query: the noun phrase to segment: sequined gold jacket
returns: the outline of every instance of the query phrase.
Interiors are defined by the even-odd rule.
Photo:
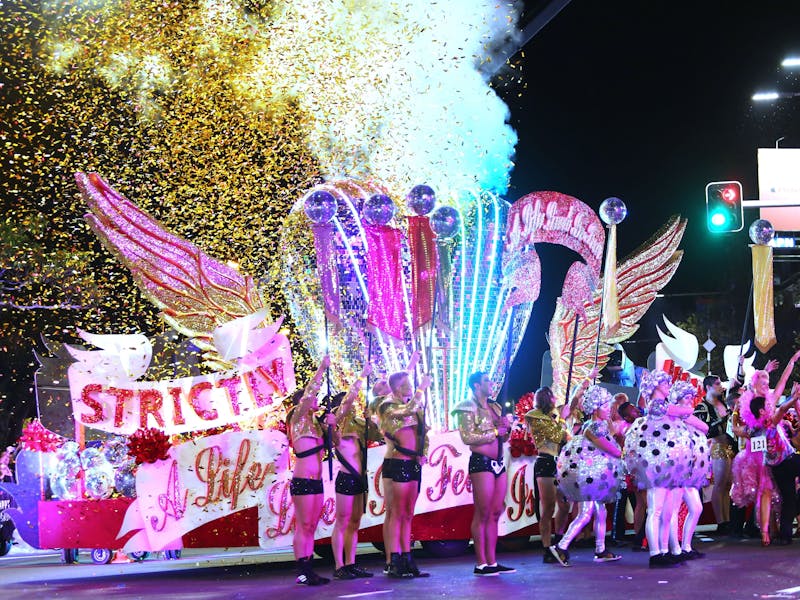
[[[363,439],[365,434],[366,421],[363,417],[357,416],[357,412],[355,404],[350,404],[346,412],[342,412],[343,405],[336,409],[337,424],[336,431],[337,438],[354,437]],[[381,441],[381,436],[376,425],[370,421],[367,441]]]
[[[305,437],[324,438],[324,433],[322,427],[313,410],[300,412],[296,409],[291,412],[289,419],[289,438],[293,441]]]
[[[533,438],[534,443],[538,448],[547,444],[560,444],[565,440],[566,432],[566,422],[554,413],[550,414],[546,414],[536,408],[534,408],[524,415],[527,427]]]
[[[398,401],[392,395],[388,395],[378,406],[378,413],[380,421],[380,429],[390,440],[401,429],[409,427],[417,428],[421,422],[425,430],[423,446],[420,450],[423,454],[427,453],[428,442],[427,433],[429,429],[425,423],[424,408],[421,397],[416,396],[409,402]]]
[[[487,408],[482,408],[473,398],[469,398],[455,407],[451,412],[458,417],[459,432],[463,442],[468,445],[482,445],[494,442],[498,435],[496,423],[502,413],[500,407],[496,402],[488,403]]]

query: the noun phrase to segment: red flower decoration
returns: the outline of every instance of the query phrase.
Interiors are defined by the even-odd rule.
[[[509,441],[510,450],[512,457],[517,458],[523,455],[528,456],[533,456],[537,454],[536,448],[527,432],[523,429],[514,429],[511,433]]]
[[[63,438],[57,434],[45,428],[38,419],[33,419],[24,428],[19,443],[21,449],[43,452],[52,452],[59,448],[64,442]]]
[[[127,443],[128,447],[128,455],[133,457],[137,464],[147,463],[151,463],[168,458],[168,453],[171,447],[171,443],[169,437],[161,431],[155,428],[140,429],[130,436]]]
[[[528,392],[518,399],[515,405],[515,413],[518,420],[524,422],[525,415],[534,408],[534,392]]]
[[[523,452],[524,441],[520,438],[513,435],[517,432],[513,431],[511,437],[509,441],[509,446],[512,457],[517,458],[521,456]]]

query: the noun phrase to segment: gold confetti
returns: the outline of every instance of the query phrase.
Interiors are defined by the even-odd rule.
[[[0,317],[3,344],[26,356],[40,334],[71,342],[77,327],[100,333],[162,332],[156,309],[139,294],[128,274],[95,239],[81,217],[85,211],[72,178],[75,171],[95,171],[176,234],[190,240],[220,261],[233,261],[265,287],[275,315],[287,312],[273,265],[280,252],[279,227],[295,200],[324,177],[343,176],[380,181],[398,198],[419,182],[432,184],[440,197],[454,203],[467,190],[505,191],[516,135],[505,122],[507,109],[478,72],[500,40],[513,37],[516,18],[512,7],[490,3],[325,0],[287,2],[208,0],[190,3],[173,0],[44,0],[40,3],[0,2],[0,104],[0,166],[6,178],[6,200],[0,228]],[[309,362],[292,330],[297,366],[302,376]],[[165,359],[163,369],[176,368]]]

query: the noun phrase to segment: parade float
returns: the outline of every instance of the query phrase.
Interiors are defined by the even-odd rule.
[[[27,425],[16,456],[16,483],[0,483],[15,499],[6,509],[24,540],[36,548],[63,548],[70,561],[76,548],[93,549],[99,563],[123,547],[132,553],[163,550],[172,558],[184,547],[257,546],[283,549],[291,544],[293,512],[287,485],[292,466],[284,433],[285,401],[297,386],[290,346],[301,344],[315,361],[329,353],[333,359],[325,395],[334,396],[370,361],[376,378],[405,367],[416,351],[421,358],[415,373],[433,374],[426,415],[432,430],[413,536],[419,540],[465,540],[471,508],[466,452],[448,412],[464,396],[469,372],[485,369],[500,389],[518,349],[548,268],[536,255],[536,243],[560,244],[581,256],[568,271],[549,331],[554,392],[562,400],[572,384],[605,364],[612,346],[634,335],[640,319],[679,266],[685,221],[675,216],[624,261],[616,261],[616,227],[625,216],[620,202],[605,202],[599,216],[577,198],[553,192],[533,192],[509,204],[505,200],[517,137],[499,89],[523,80],[522,69],[499,50],[519,37],[514,3],[201,2],[166,11],[163,2],[127,3],[50,3],[31,21],[25,6],[11,6],[9,72],[11,138],[7,168],[20,208],[40,207],[47,237],[70,241],[68,254],[99,272],[108,255],[72,252],[80,214],[68,200],[76,195],[67,174],[113,164],[113,186],[134,191],[189,241],[176,236],[94,174],[77,176],[93,230],[157,307],[170,331],[148,336],[81,334],[82,347],[47,339],[36,384],[40,419]],[[500,533],[525,537],[535,531],[532,464],[536,450],[518,423],[508,446],[509,486]],[[289,334],[264,291],[264,271],[245,277],[236,266],[209,256],[197,246],[246,254],[272,253],[280,265],[279,285],[294,333]],[[384,507],[379,470],[383,449],[377,445],[368,451],[369,495],[361,540],[378,540]],[[162,337],[175,335],[186,341],[167,361],[179,365],[170,379],[152,366],[165,352]],[[656,358],[691,369],[697,356],[662,337],[665,351]],[[325,470],[326,503],[319,538],[329,537],[335,509],[330,474]],[[134,302],[114,286],[114,312]],[[528,394],[507,409],[523,416],[532,401]],[[28,223],[27,212],[11,209],[9,221]]]
[[[575,198],[554,192],[531,193],[511,205],[492,194],[476,194],[457,208],[437,203],[432,189],[417,185],[402,208],[378,185],[339,180],[317,186],[299,199],[284,222],[282,255],[284,290],[295,326],[313,359],[332,356],[326,396],[336,395],[368,361],[377,379],[404,368],[415,352],[420,358],[414,374],[433,374],[427,405],[430,443],[412,534],[417,541],[468,540],[471,506],[467,449],[450,419],[449,407],[466,394],[466,377],[477,369],[490,373],[498,391],[515,356],[539,292],[543,268],[534,249],[537,242],[561,244],[581,255],[567,273],[550,329],[554,392],[563,398],[571,380],[583,380],[595,366],[603,368],[613,343],[629,338],[658,291],[670,280],[681,259],[679,244],[686,222],[675,217],[628,258],[616,264],[615,227],[624,217],[624,205],[603,206],[611,239],[595,212]],[[153,350],[146,336],[80,333],[87,346],[65,346],[72,361],[67,370],[75,435],[72,440],[49,431],[36,420],[26,428],[16,462],[17,484],[3,484],[20,507],[10,512],[23,539],[36,548],[64,548],[66,561],[74,560],[75,549],[92,549],[93,560],[106,563],[119,548],[136,557],[158,550],[175,559],[182,548],[259,546],[266,549],[290,547],[294,517],[288,487],[292,466],[285,429],[286,400],[297,387],[289,339],[251,278],[206,255],[194,245],[175,236],[95,174],[77,174],[78,185],[91,211],[86,217],[98,237],[130,269],[138,285],[159,308],[165,321],[199,348],[206,374],[151,382],[146,377]],[[532,467],[535,451],[518,419],[507,450],[509,484],[500,535],[526,537],[536,532]],[[384,508],[380,471],[384,447],[372,444],[366,456],[369,490],[360,540],[379,541]],[[330,536],[335,512],[333,482],[326,469],[324,483],[326,499],[317,538],[323,542]],[[519,417],[529,408],[530,396],[515,407]],[[607,245],[605,275],[600,272]]]

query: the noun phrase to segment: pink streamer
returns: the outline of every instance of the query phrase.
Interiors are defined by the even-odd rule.
[[[412,327],[414,331],[432,319],[436,288],[437,256],[437,248],[428,217],[413,216],[408,218],[409,249],[411,254]]]
[[[387,226],[365,225],[364,229],[367,239],[367,264],[369,303],[367,321],[380,330],[396,338],[403,338],[404,328],[404,308],[402,290],[402,271],[400,254],[402,242],[402,235],[400,231]]]
[[[323,306],[330,325],[336,330],[341,326],[340,315],[340,298],[338,272],[334,247],[334,233],[332,224],[312,224],[316,256],[318,277],[320,282],[323,299]]]

